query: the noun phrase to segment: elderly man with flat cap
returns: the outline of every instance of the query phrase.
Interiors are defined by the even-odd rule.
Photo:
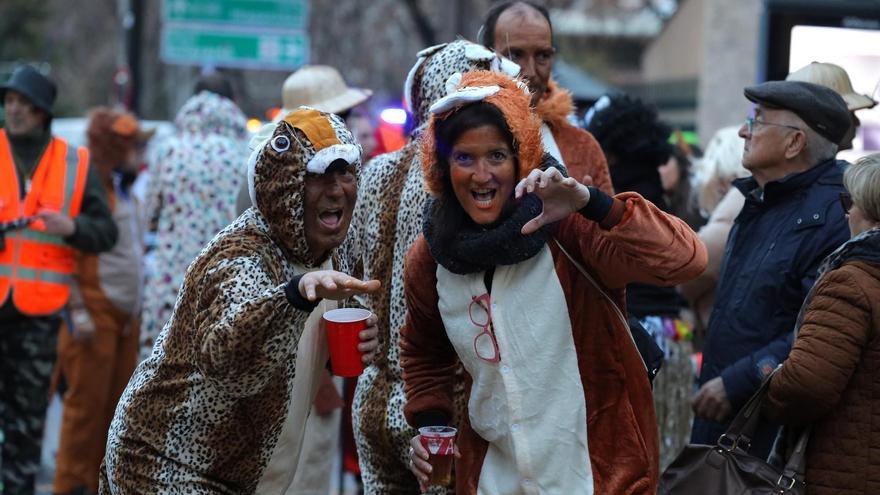
[[[51,135],[52,107],[56,94],[55,84],[31,66],[22,66],[15,70],[7,83],[0,87],[0,99],[5,111],[5,128],[0,130],[0,288],[0,429],[5,437],[0,454],[2,465],[0,473],[5,494],[32,494],[40,463],[41,443],[51,375],[55,361],[58,330],[69,295],[77,251],[97,253],[108,250],[115,244],[118,232],[109,209],[103,184],[89,166],[87,149],[68,145],[67,141]]]
[[[754,115],[740,128],[739,135],[745,139],[743,164],[753,175],[733,182],[747,199],[729,235],[703,355],[703,364],[699,381],[700,388],[692,402],[696,417],[692,434],[693,443],[714,444],[725,431],[729,421],[755,391],[764,377],[787,357],[800,306],[814,282],[819,262],[850,237],[846,219],[839,201],[839,193],[843,192],[842,175],[846,163],[833,158],[851,123],[846,103],[837,93],[826,87],[799,81],[773,81],[745,88],[745,96],[755,104]],[[766,457],[777,429],[766,424],[754,436],[750,453]]]

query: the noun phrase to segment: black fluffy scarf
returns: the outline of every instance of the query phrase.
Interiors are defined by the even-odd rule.
[[[434,199],[429,199],[423,213],[423,231],[433,257],[440,265],[455,274],[465,274],[482,272],[499,265],[512,265],[530,258],[538,253],[549,239],[553,226],[546,225],[531,235],[522,235],[521,230],[524,225],[542,212],[543,203],[535,194],[525,194],[508,217],[492,226],[484,227],[468,221],[449,245],[443,245],[438,241],[433,222]]]

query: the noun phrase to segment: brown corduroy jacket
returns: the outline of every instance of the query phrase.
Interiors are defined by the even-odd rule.
[[[581,182],[587,174],[592,178],[593,185],[609,195],[614,193],[606,158],[599,144],[590,133],[571,124],[567,119],[568,115],[572,113],[574,107],[572,97],[570,93],[557,85],[555,81],[551,80],[544,98],[536,105],[535,112],[550,129],[556,143],[559,148],[565,165],[570,176]]]
[[[880,494],[880,369],[880,264],[859,261],[847,263],[823,276],[817,283],[789,358],[771,382],[765,413],[772,419],[794,426],[813,425],[807,451],[806,493],[818,495]]]

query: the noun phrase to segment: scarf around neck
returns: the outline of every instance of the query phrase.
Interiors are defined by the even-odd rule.
[[[859,234],[847,241],[824,259],[819,267],[816,281],[810,290],[801,307],[797,320],[796,331],[801,327],[805,312],[812,299],[819,281],[825,274],[840,267],[848,262],[861,261],[880,264],[880,228],[875,227]]]
[[[470,222],[462,228],[449,245],[443,245],[438,241],[432,216],[435,200],[429,198],[423,213],[423,232],[428,243],[430,252],[437,263],[453,273],[461,275],[482,272],[499,265],[513,265],[530,258],[540,252],[552,233],[553,224],[544,226],[532,235],[522,235],[521,230],[524,225],[542,212],[543,203],[535,194],[525,194],[518,203],[514,211],[504,220],[487,228]]]

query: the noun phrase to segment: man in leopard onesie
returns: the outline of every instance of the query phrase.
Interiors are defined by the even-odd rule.
[[[422,50],[418,55],[418,60],[408,75],[404,93],[414,121],[415,130],[409,143],[401,150],[374,158],[363,173],[360,200],[355,210],[352,229],[358,232],[349,239],[363,260],[364,277],[381,280],[383,289],[366,297],[364,301],[378,317],[380,347],[377,359],[359,379],[354,402],[354,425],[365,494],[418,494],[418,482],[408,469],[409,441],[416,433],[402,415],[405,399],[399,356],[399,333],[405,319],[406,309],[403,293],[403,263],[409,248],[421,232],[422,210],[428,196],[424,188],[422,169],[417,154],[419,135],[428,121],[430,104],[446,94],[446,82],[453,73],[477,70],[497,70],[514,77],[519,71],[518,65],[464,39]],[[585,171],[599,179],[597,185],[609,183],[607,167],[598,144],[592,141],[593,147],[583,159],[593,167]],[[558,91],[558,97],[572,102],[568,92]],[[561,109],[562,105],[553,105],[554,110]]]
[[[320,330],[321,315],[343,298],[378,290],[379,281],[364,282],[342,273],[336,249],[346,236],[357,193],[360,148],[339,117],[302,106],[273,127],[267,141],[256,148],[248,167],[249,192],[254,205],[208,243],[187,271],[175,309],[156,342],[151,356],[137,368],[120,400],[111,427],[100,482],[100,494],[190,493],[194,494],[283,493],[294,477],[308,413],[327,359],[326,341]],[[365,364],[371,361],[377,345],[375,318],[360,335]]]

